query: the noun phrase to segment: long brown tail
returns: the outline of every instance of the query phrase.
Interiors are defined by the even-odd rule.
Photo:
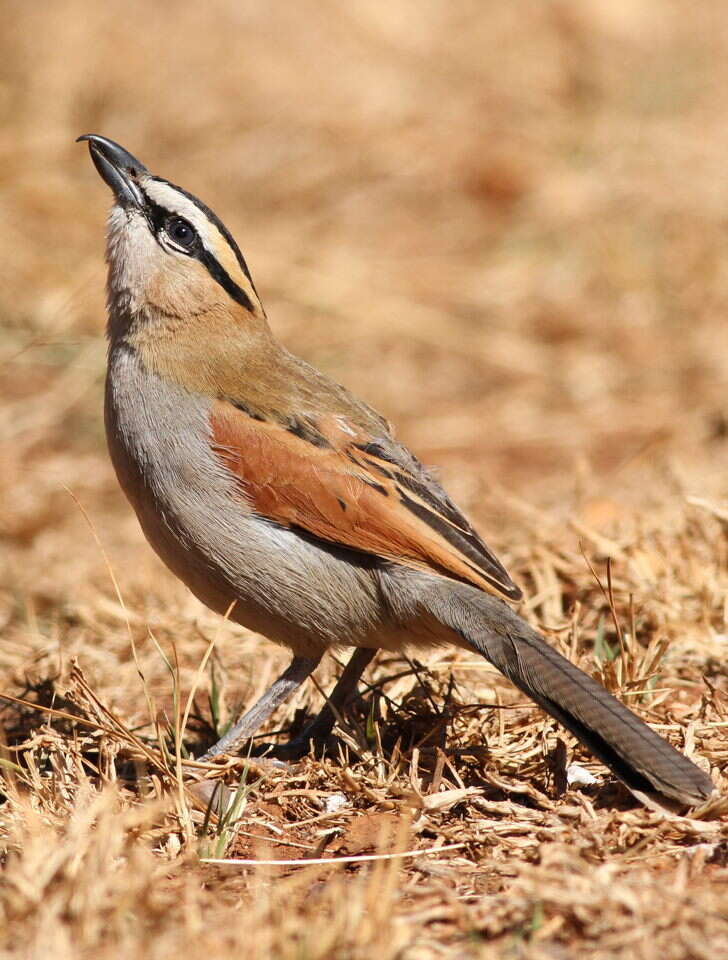
[[[449,583],[427,599],[430,611],[443,623],[460,634],[470,647],[483,655],[520,689],[562,724],[600,759],[632,790],[643,793],[657,792],[681,803],[695,805],[707,799],[715,788],[710,777],[663,739],[598,683],[557,652],[502,601],[463,585]]]

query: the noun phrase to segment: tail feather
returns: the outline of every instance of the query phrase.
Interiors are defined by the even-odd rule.
[[[641,793],[657,792],[665,797],[692,805],[702,802],[715,790],[711,778],[675,749],[598,683],[557,652],[537,633],[500,600],[465,586],[453,589],[448,583],[448,590],[435,591],[428,604],[431,613],[461,636],[470,648],[482,654],[521,690],[564,726],[613,771],[631,790]]]

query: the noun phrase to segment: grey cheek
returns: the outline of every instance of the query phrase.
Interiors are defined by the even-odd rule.
[[[139,296],[150,279],[159,267],[160,248],[145,219],[141,214],[130,214],[114,206],[108,221],[107,246],[107,257],[109,264],[109,285],[112,290],[119,292],[126,291],[134,298]]]

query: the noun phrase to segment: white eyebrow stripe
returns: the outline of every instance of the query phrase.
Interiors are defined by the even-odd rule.
[[[210,233],[213,229],[215,234],[220,235],[218,231],[203,212],[188,198],[165,182],[149,179],[143,185],[144,191],[152,201],[167,210],[189,221],[195,228],[211,252],[214,247],[214,241]]]
[[[239,263],[236,255],[229,242],[213,221],[187,196],[165,181],[148,178],[141,184],[149,200],[171,213],[187,220],[197,231],[205,249],[227,274],[233,283],[242,290],[250,303],[253,311],[264,316],[264,311],[251,280]]]

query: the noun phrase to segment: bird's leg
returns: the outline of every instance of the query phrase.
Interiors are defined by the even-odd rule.
[[[329,736],[340,713],[355,691],[361,675],[376,654],[376,650],[361,648],[357,648],[350,659],[321,711],[306,727],[303,732],[288,744],[274,748],[271,752],[276,758],[292,760],[300,758],[307,753],[311,742],[320,743]]]
[[[377,651],[371,649],[357,648],[348,662],[327,701],[319,713],[305,729],[299,738],[307,742],[325,739],[331,732],[337,719],[337,716],[346,705],[356,690],[358,682],[364,671],[375,655]]]
[[[207,751],[198,759],[204,761],[210,760],[222,754],[237,754],[245,742],[251,738],[279,705],[286,701],[310,675],[319,663],[320,658],[306,658],[294,656],[288,667],[275,681],[262,697]]]

